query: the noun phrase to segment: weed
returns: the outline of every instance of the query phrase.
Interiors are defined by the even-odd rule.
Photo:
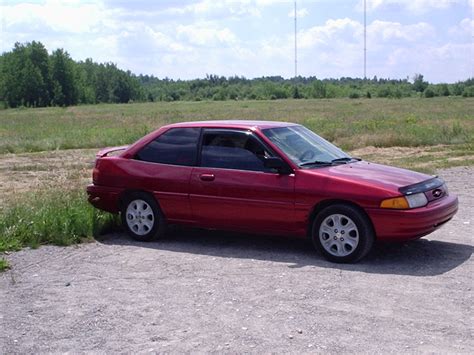
[[[10,266],[7,260],[2,258],[0,258],[0,272],[6,271],[6,270],[10,268]]]
[[[39,193],[24,195],[12,203],[12,207],[3,211],[0,215],[0,251],[13,250],[18,250],[26,246],[36,248],[43,244],[51,244],[63,246],[81,242],[90,239],[94,236],[117,225],[117,218],[113,215],[99,212],[88,203],[84,192],[79,190],[63,191],[47,190]]]

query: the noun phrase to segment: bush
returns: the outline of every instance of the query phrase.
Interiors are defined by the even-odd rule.
[[[392,94],[390,88],[387,86],[383,86],[378,90],[377,95],[378,97],[385,98],[390,97]]]
[[[455,83],[457,84],[453,84],[451,88],[453,95],[460,96],[463,94],[464,86],[464,85],[460,83]]]
[[[474,86],[466,86],[463,91],[462,96],[465,97],[474,97]]]
[[[392,97],[394,98],[401,99],[403,95],[402,91],[398,88],[397,87],[393,93]]]
[[[354,91],[353,91],[349,94],[349,98],[352,99],[356,99],[360,98],[360,94],[358,92]]]
[[[450,92],[447,84],[440,84],[439,87],[439,95],[442,96],[449,96],[450,94]]]
[[[433,97],[437,95],[435,95],[435,91],[430,87],[428,87],[424,92],[424,96],[427,98],[433,98]]]

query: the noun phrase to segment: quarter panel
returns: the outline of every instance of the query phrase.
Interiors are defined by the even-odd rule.
[[[188,221],[192,219],[189,198],[189,184],[192,168],[193,167],[152,163],[129,159],[116,159],[116,166],[114,180],[120,183],[125,189],[134,190],[143,190],[153,193],[157,199],[163,212],[169,221],[181,220]]]

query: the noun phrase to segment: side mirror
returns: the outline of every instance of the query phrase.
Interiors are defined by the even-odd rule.
[[[290,167],[281,158],[277,157],[266,157],[264,161],[264,165],[266,168],[275,169],[277,170],[279,174],[288,174],[292,173],[292,171]]]

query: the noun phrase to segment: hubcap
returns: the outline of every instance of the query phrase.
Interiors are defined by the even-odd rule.
[[[319,229],[319,239],[324,249],[331,254],[335,256],[342,257],[349,255],[356,249],[359,242],[359,235],[357,227],[353,220],[346,216],[341,214],[333,214],[324,219]]]
[[[131,202],[129,204],[126,211],[126,219],[128,227],[137,235],[144,235],[150,232],[154,225],[155,217],[152,209],[148,203],[143,200],[139,199]]]

